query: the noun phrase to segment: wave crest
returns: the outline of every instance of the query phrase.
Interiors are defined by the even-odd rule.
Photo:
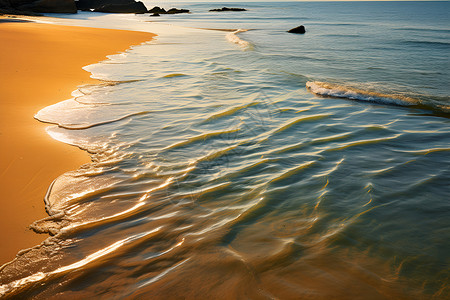
[[[394,105],[405,106],[418,105],[419,101],[413,98],[400,95],[392,95],[369,91],[357,89],[345,86],[324,82],[312,81],[308,81],[306,84],[307,89],[313,93],[319,95],[329,97],[343,98],[353,100],[364,101],[376,103]]]
[[[226,35],[227,40],[232,43],[236,44],[240,46],[245,50],[250,50],[254,47],[253,46],[250,42],[240,39],[237,35],[239,33],[246,32],[249,30],[243,29],[238,29],[238,30],[231,32]]]

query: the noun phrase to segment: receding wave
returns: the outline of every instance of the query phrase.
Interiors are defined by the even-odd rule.
[[[370,102],[383,104],[404,106],[419,105],[419,100],[399,95],[392,95],[380,93],[357,89],[341,85],[324,82],[312,81],[308,81],[306,84],[307,89],[313,93],[319,95],[329,97],[343,98],[353,100],[365,101]]]
[[[143,112],[138,112],[129,114],[113,119],[88,124],[86,123],[74,124],[56,123],[49,121],[46,120],[38,115],[35,116],[36,119],[44,123],[54,124],[59,126],[60,127],[66,129],[75,130],[79,130],[86,129],[94,127],[108,124],[124,120],[130,118],[134,116],[145,115],[151,113],[151,111],[141,111]]]

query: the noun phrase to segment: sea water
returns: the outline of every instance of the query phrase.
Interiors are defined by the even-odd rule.
[[[36,119],[55,124],[47,129],[51,136],[89,152],[93,162],[57,178],[44,198],[49,218],[33,223],[34,231],[52,234],[43,244],[21,252],[15,260],[0,269],[0,295],[5,297],[68,298],[211,299],[332,299],[444,299],[449,297],[450,209],[450,100],[449,96],[450,2],[290,2],[200,3],[146,2],[146,6],[189,8],[192,14],[174,15],[118,15],[82,12],[54,22],[64,24],[157,32],[157,39],[84,69],[103,81],[100,85],[79,87],[72,98],[36,112]],[[245,12],[208,12],[224,6],[248,8]],[[304,35],[289,34],[285,31],[302,24],[307,28]]]

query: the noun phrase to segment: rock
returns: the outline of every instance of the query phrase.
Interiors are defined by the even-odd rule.
[[[301,26],[299,26],[289,30],[288,32],[290,33],[303,34],[306,32],[305,28],[302,24]]]
[[[93,1],[87,0],[77,0],[79,1],[75,1],[75,3],[77,7],[78,10],[86,11],[90,11],[90,9],[93,9]]]
[[[186,9],[182,9],[173,8],[169,9],[166,13],[167,14],[175,14],[186,13],[190,13],[190,11]]]
[[[111,1],[105,0],[79,0],[75,2],[78,10],[87,11],[91,10],[92,9],[96,9],[108,4],[121,4],[133,2],[135,1],[114,0],[109,0]]]
[[[94,12],[115,13],[133,13],[142,14],[147,12],[147,9],[144,4],[140,1],[137,2],[133,1],[132,2],[116,4],[106,4],[94,9]]]
[[[161,14],[175,14],[186,13],[190,13],[190,11],[186,9],[182,9],[172,8],[167,11],[163,8],[161,8],[157,6],[156,6],[147,12],[160,15]],[[150,16],[154,16],[156,15],[152,15]]]
[[[27,10],[40,13],[77,13],[77,9],[74,0],[37,0],[30,4],[21,6],[20,5],[20,9]]]
[[[134,2],[123,4],[107,4],[95,9],[94,8],[94,12],[115,13],[135,13],[139,14],[140,13],[142,14],[147,12],[147,9],[144,4],[140,1],[138,2]]]
[[[17,14],[34,15],[40,15],[36,13],[76,13],[77,9],[74,0],[0,0],[0,12],[7,13]]]
[[[143,3],[139,1],[137,2],[134,0],[77,0],[76,3],[77,8],[84,11],[93,10],[96,12],[119,13],[146,13],[147,9]]]
[[[4,8],[7,9],[5,8],[10,8],[11,6],[10,1],[8,0],[0,0],[0,9]]]
[[[216,12],[233,11],[247,11],[247,9],[239,8],[234,8],[222,7],[224,8],[216,9],[211,9],[210,12]]]
[[[10,8],[0,7],[0,15],[4,14],[11,15],[16,15],[35,16],[44,16],[41,14],[36,12],[28,11],[16,10],[18,9]]]
[[[153,7],[150,11],[149,9],[148,13],[159,14],[165,14],[166,12],[167,11],[163,8],[161,8],[157,6]]]
[[[156,13],[154,13],[151,15],[149,16],[154,17],[159,17],[160,15],[161,14],[154,12]]]

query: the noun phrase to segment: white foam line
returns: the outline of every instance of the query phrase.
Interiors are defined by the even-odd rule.
[[[307,81],[306,86],[312,93],[324,96],[340,98],[344,98],[352,100],[357,100],[378,103],[404,106],[408,106],[417,104],[417,100],[410,98],[399,96],[393,95],[389,95],[367,91],[360,90],[354,89],[347,87],[327,83],[323,82],[315,82]]]
[[[238,29],[237,31],[231,32],[226,35],[227,40],[232,43],[239,45],[241,47],[246,50],[251,49],[252,45],[248,42],[239,38],[237,35],[239,33],[248,31],[249,30],[242,29]]]

